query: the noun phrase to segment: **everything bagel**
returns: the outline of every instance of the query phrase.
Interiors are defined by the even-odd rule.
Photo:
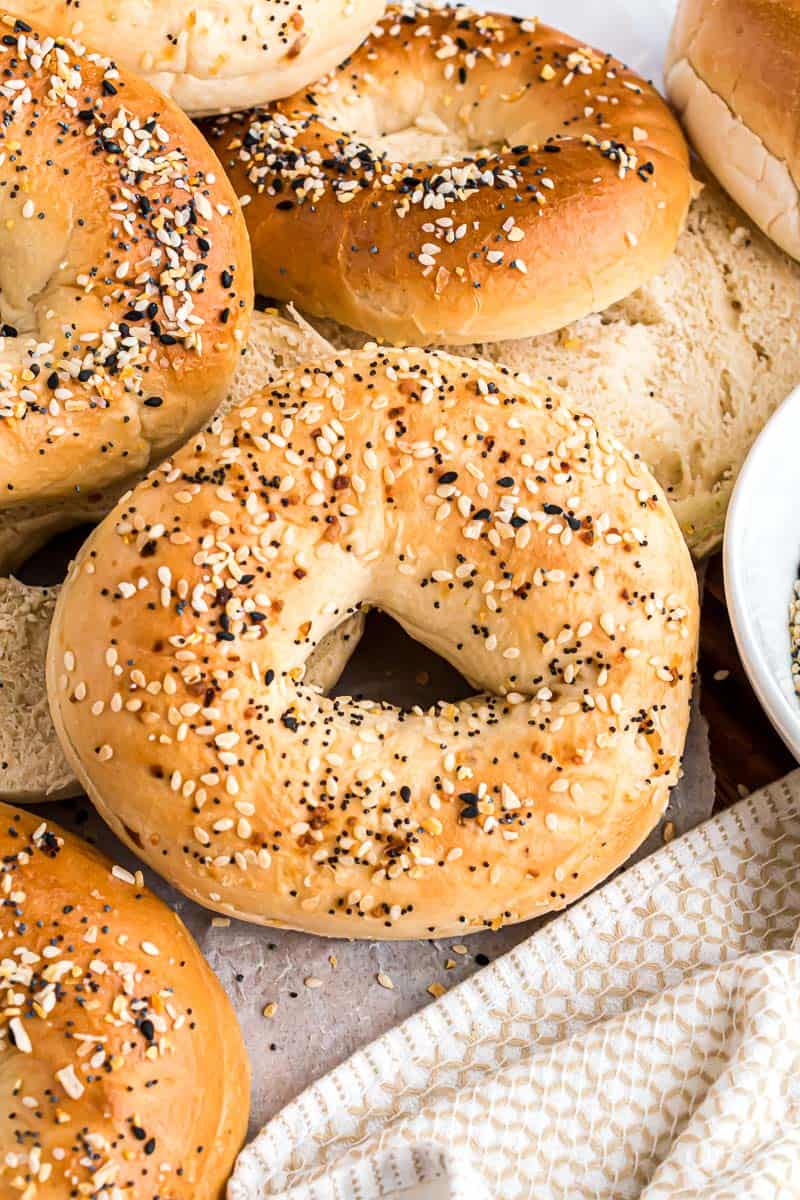
[[[677,124],[655,89],[611,57],[537,22],[455,8],[439,10],[392,9],[351,58],[318,84],[261,110],[203,124],[245,207],[259,291],[395,343],[430,344],[509,339],[550,331],[620,299],[662,268],[675,246],[689,204],[691,183],[686,145]]]
[[[502,370],[449,355],[371,347],[289,371],[184,447],[123,499],[82,548],[57,603],[48,652],[47,683],[54,721],[67,757],[96,806],[115,832],[178,888],[205,905],[238,917],[338,936],[413,938],[494,927],[564,906],[621,863],[655,824],[677,775],[687,724],[698,620],[697,585],[686,546],[662,492],[641,462],[593,425]],[[383,703],[325,696],[304,681],[305,663],[320,640],[365,604],[378,606],[451,663],[482,693],[466,701],[404,711]]]
[[[117,69],[111,60],[72,40],[35,31],[23,19],[0,15],[0,227],[0,508],[31,504],[53,508],[78,491],[84,495],[126,480],[175,447],[207,419],[224,396],[246,337],[252,305],[252,281],[246,229],[233,192],[203,138],[179,109],[144,82]]]
[[[223,990],[181,921],[134,876],[50,822],[0,803],[0,931],[2,935],[0,1021],[0,1195],[53,1200],[75,1197],[193,1200],[219,1200],[247,1126],[249,1069],[236,1018]]]
[[[82,39],[112,55],[124,67],[137,72],[191,114],[216,113],[259,104],[290,94],[335,66],[359,43],[384,10],[384,0],[223,0],[200,5],[189,3],[170,4],[165,0],[31,0],[16,0],[16,12],[30,21],[40,21]]]

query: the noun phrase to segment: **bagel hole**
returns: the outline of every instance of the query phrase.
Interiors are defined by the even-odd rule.
[[[432,96],[421,81],[405,89],[400,99],[393,79],[387,90],[377,86],[368,99],[354,102],[354,96],[348,92],[344,103],[331,95],[322,115],[334,130],[345,138],[366,144],[376,157],[383,156],[389,161],[408,164],[446,165],[499,152],[504,144],[526,140],[511,129],[482,128],[480,106],[473,106],[469,123],[458,119],[451,109],[449,96],[442,101]]]
[[[415,705],[427,707],[441,700],[457,701],[475,695],[475,690],[452,665],[406,633],[394,619],[378,609],[367,612],[363,636],[331,691],[331,695],[348,695],[356,698],[387,702],[402,708],[409,708]]]
[[[90,524],[82,524],[51,538],[31,555],[13,574],[25,584],[37,586],[53,586],[61,583],[65,578],[68,566],[94,527]]]

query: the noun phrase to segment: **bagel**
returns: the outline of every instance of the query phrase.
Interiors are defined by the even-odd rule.
[[[665,76],[668,93],[694,146],[725,189],[764,232],[792,257],[800,260],[800,150],[797,131],[800,124],[800,7],[795,0],[684,0],[678,5],[667,54]]]
[[[463,933],[521,920],[565,905],[619,866],[655,824],[676,781],[688,720],[698,620],[697,584],[688,551],[662,492],[641,462],[593,424],[500,370],[455,356],[372,347],[289,371],[183,448],[122,500],[82,547],[59,597],[48,650],[47,686],[54,723],[68,760],[98,810],[119,837],[191,899],[236,917],[336,936],[406,938]],[[306,660],[322,638],[365,604],[377,606],[457,668],[483,694],[423,711],[339,696],[328,700],[303,680]]]
[[[56,826],[4,804],[0,806],[2,904],[2,999],[0,1041],[2,1123],[0,1127],[0,1191],[4,1197],[58,1200],[70,1197],[168,1197],[172,1200],[222,1200],[224,1186],[246,1131],[250,1072],[236,1017],[220,985],[181,920],[134,876]]]
[[[186,115],[147,84],[72,40],[33,31],[25,20],[2,13],[0,45],[0,318],[0,463],[2,467],[0,510],[33,503],[57,509],[66,498],[107,488],[146,469],[205,422],[225,395],[246,339],[252,305],[252,281],[246,229],[235,197],[211,150]]]
[[[0,800],[23,803],[74,796],[81,789],[64,758],[50,718],[45,685],[45,660],[48,636],[58,588],[26,585],[17,579],[0,577]],[[273,313],[256,313],[245,354],[241,357],[229,395],[220,407],[222,412],[242,403],[258,386],[262,387],[283,368],[302,363],[329,346],[320,335],[298,319],[289,322]],[[80,523],[97,523],[111,509],[119,496],[102,492],[40,516],[33,511],[19,518],[19,510],[0,512],[0,576],[12,572],[53,536]],[[322,639],[308,662],[307,679],[326,692],[335,684],[363,632],[364,618],[360,612]]]
[[[696,167],[704,186],[693,201],[675,251],[661,274],[600,314],[591,314],[550,335],[494,343],[480,342],[458,347],[458,353],[487,360],[512,370],[576,410],[585,412],[644,459],[664,490],[695,558],[712,553],[721,543],[728,500],[746,454],[766,421],[800,380],[800,266],[763,234],[708,174]],[[321,319],[315,323],[326,340],[337,349],[360,349],[366,339],[358,332]]]
[[[78,0],[15,0],[15,11],[30,20],[42,22],[88,42],[112,56],[125,68],[136,72],[194,116],[251,107],[292,93],[339,64],[359,43],[384,10],[384,0],[215,0],[210,4],[169,4],[162,0]]]
[[[527,336],[551,330],[616,301],[661,269],[674,247],[691,197],[688,153],[679,127],[655,89],[610,57],[535,21],[454,8],[440,10],[393,8],[357,51],[325,80],[265,109],[203,124],[245,207],[259,292],[398,344],[460,343]]]

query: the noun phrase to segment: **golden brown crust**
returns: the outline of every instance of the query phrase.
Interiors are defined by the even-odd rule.
[[[676,15],[667,56],[667,71],[678,60],[685,57],[710,87],[763,140],[770,152],[789,163],[796,179],[800,179],[800,0],[682,0]]]
[[[104,488],[147,467],[203,423],[223,397],[246,337],[252,305],[252,281],[246,229],[233,192],[203,138],[176,106],[138,78],[119,71],[112,62],[75,42],[32,31],[26,22],[1,14],[0,68],[5,83],[0,96],[0,315],[0,466],[3,478],[0,507],[46,500],[54,505],[71,491]]]
[[[613,59],[537,22],[455,8],[436,12],[419,6],[410,16],[393,9],[362,46],[325,81],[263,110],[203,124],[243,202],[254,251],[257,290],[396,343],[459,343],[527,336],[551,330],[618,300],[659,270],[673,250],[691,197],[687,151],[680,129],[656,90]]]
[[[68,758],[102,815],[157,870],[199,902],[236,916],[338,936],[407,937],[470,931],[562,907],[619,865],[655,824],[676,778],[687,724],[697,627],[696,581],[684,541],[659,487],[635,455],[506,371],[452,356],[365,348],[289,372],[191,442],[122,501],[86,543],[60,596],[49,642],[48,687],[56,727]],[[484,694],[425,712],[323,696],[302,682],[304,665],[319,640],[362,603],[381,607],[460,670]]]
[[[118,1195],[137,1200],[220,1200],[247,1124],[249,1069],[237,1021],[224,993],[181,921],[134,876],[50,822],[0,803],[0,889],[3,893],[0,950],[0,1059],[4,1083],[0,1129],[0,1194],[58,1200],[71,1196],[107,1198]]]

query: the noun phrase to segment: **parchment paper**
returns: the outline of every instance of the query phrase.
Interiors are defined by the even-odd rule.
[[[345,942],[261,928],[234,921],[223,924],[145,870],[146,882],[182,915],[226,989],[239,1016],[254,1072],[250,1129],[253,1133],[300,1090],[359,1048],[433,999],[429,984],[451,987],[531,934],[541,921],[457,939],[403,943]],[[660,83],[663,54],[674,5],[670,0],[540,0],[494,5],[520,15],[535,15],[619,56],[644,75]],[[384,697],[398,703],[428,703],[438,698],[469,694],[457,674],[379,614],[372,614],[364,638],[341,683],[340,691]],[[714,792],[706,727],[696,703],[684,763],[684,778],[673,792],[665,819],[635,857],[642,856],[662,844],[667,821],[676,837],[711,814]],[[111,835],[84,799],[63,805],[42,805],[40,811],[95,842],[117,861],[133,868],[141,865]],[[55,582],[41,576],[41,555],[39,569],[27,574],[31,582]],[[273,1017],[262,1015],[268,1004],[277,1004]]]

